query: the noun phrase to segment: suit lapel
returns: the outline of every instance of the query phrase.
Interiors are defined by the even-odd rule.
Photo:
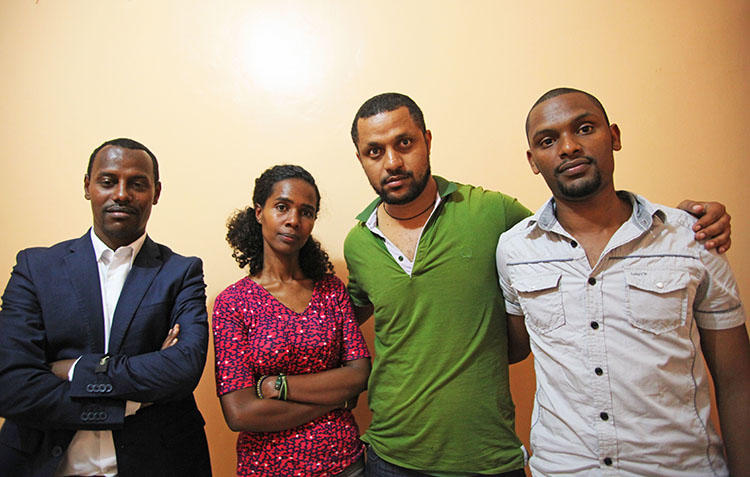
[[[110,333],[109,352],[114,354],[119,351],[128,328],[141,302],[162,265],[162,261],[158,246],[147,236],[145,241],[133,264],[124,284],[115,310]]]
[[[85,328],[88,334],[88,352],[104,353],[104,327],[102,297],[97,264],[89,231],[84,236],[72,242],[68,254],[64,259],[65,266],[64,271],[71,286],[75,293],[79,303],[81,318],[86,324]]]

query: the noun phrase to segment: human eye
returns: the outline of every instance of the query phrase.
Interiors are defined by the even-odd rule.
[[[149,184],[144,180],[140,180],[140,179],[132,182],[132,184],[133,188],[139,191],[147,190],[149,186]]]
[[[412,138],[405,137],[400,139],[399,144],[402,148],[407,148],[412,145],[413,141]]]
[[[582,124],[578,129],[579,134],[590,134],[594,129],[593,125],[589,123],[584,123],[586,124]]]
[[[285,203],[277,203],[274,208],[280,212],[284,212],[289,209]]]
[[[97,181],[100,186],[105,187],[110,187],[115,185],[115,181],[112,177],[108,176],[102,176]]]
[[[379,156],[381,152],[381,148],[379,147],[369,147],[367,151],[367,155],[372,158],[378,157]]]
[[[302,215],[307,218],[315,218],[315,214],[314,210],[310,209],[303,209],[302,211]]]
[[[537,142],[539,146],[543,148],[547,148],[553,145],[554,141],[555,140],[551,137],[544,137]]]

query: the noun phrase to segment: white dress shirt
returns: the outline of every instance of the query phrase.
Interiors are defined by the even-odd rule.
[[[633,215],[614,234],[592,269],[582,247],[556,220],[553,199],[532,216],[501,236],[497,250],[497,267],[508,313],[524,316],[535,361],[537,388],[532,416],[530,469],[534,475],[626,476],[728,476],[721,441],[710,421],[710,388],[700,345],[699,329],[729,329],[743,324],[745,319],[736,284],[725,257],[705,250],[693,237],[693,218],[683,211],[652,204],[639,196],[620,192],[633,203]]]
[[[97,237],[92,227],[90,234],[97,262],[102,298],[104,325],[104,352],[108,353],[109,339],[113,316],[123,285],[132,265],[146,238],[145,233],[131,244],[113,251]],[[108,430],[97,431],[81,430],[74,435],[57,473],[58,476],[79,475],[101,475],[112,477],[117,476],[117,464],[112,432]],[[127,401],[125,415],[133,415],[140,406],[140,403]],[[69,372],[69,380],[72,380],[75,364]]]

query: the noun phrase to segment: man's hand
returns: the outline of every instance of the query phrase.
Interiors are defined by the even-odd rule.
[[[63,359],[65,360],[60,360],[49,363],[52,373],[56,375],[60,379],[67,381],[69,380],[69,376],[68,376],[70,369],[77,360],[75,359]]]
[[[695,239],[700,241],[706,240],[704,245],[707,250],[716,249],[718,253],[724,253],[730,248],[731,244],[731,218],[723,204],[716,202],[701,202],[688,200],[684,200],[677,207],[686,211],[699,218],[698,222],[694,224],[693,229],[695,232]]]
[[[164,350],[176,344],[178,340],[177,335],[178,337],[179,331],[179,324],[175,324],[169,331],[167,336],[164,341],[160,349],[160,350]]]

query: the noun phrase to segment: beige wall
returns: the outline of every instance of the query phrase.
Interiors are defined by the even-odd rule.
[[[242,276],[224,240],[224,222],[233,209],[248,204],[252,179],[272,163],[293,162],[308,168],[319,181],[324,203],[316,231],[343,275],[342,241],[357,212],[373,197],[355,158],[348,132],[352,116],[363,100],[390,89],[410,94],[422,107],[433,134],[432,170],[449,178],[504,191],[534,209],[549,195],[543,181],[530,173],[524,157],[523,119],[531,103],[548,88],[564,85],[579,87],[598,95],[623,131],[623,150],[617,154],[617,186],[641,192],[656,201],[672,205],[686,197],[722,199],[733,214],[734,248],[728,253],[745,296],[750,294],[749,211],[747,138],[750,8],[748,1],[581,1],[572,6],[560,1],[271,1],[6,0],[0,9],[0,154],[2,165],[0,177],[0,275],[6,281],[18,249],[34,245],[45,245],[82,234],[91,222],[89,204],[83,199],[82,178],[89,151],[105,139],[127,135],[146,143],[160,159],[165,190],[149,224],[149,235],[182,253],[203,257],[210,305],[219,291]],[[234,437],[223,423],[214,389],[211,362],[197,391],[206,418],[216,475],[230,475],[234,467]],[[528,369],[514,370],[521,433],[526,434],[532,385]]]

